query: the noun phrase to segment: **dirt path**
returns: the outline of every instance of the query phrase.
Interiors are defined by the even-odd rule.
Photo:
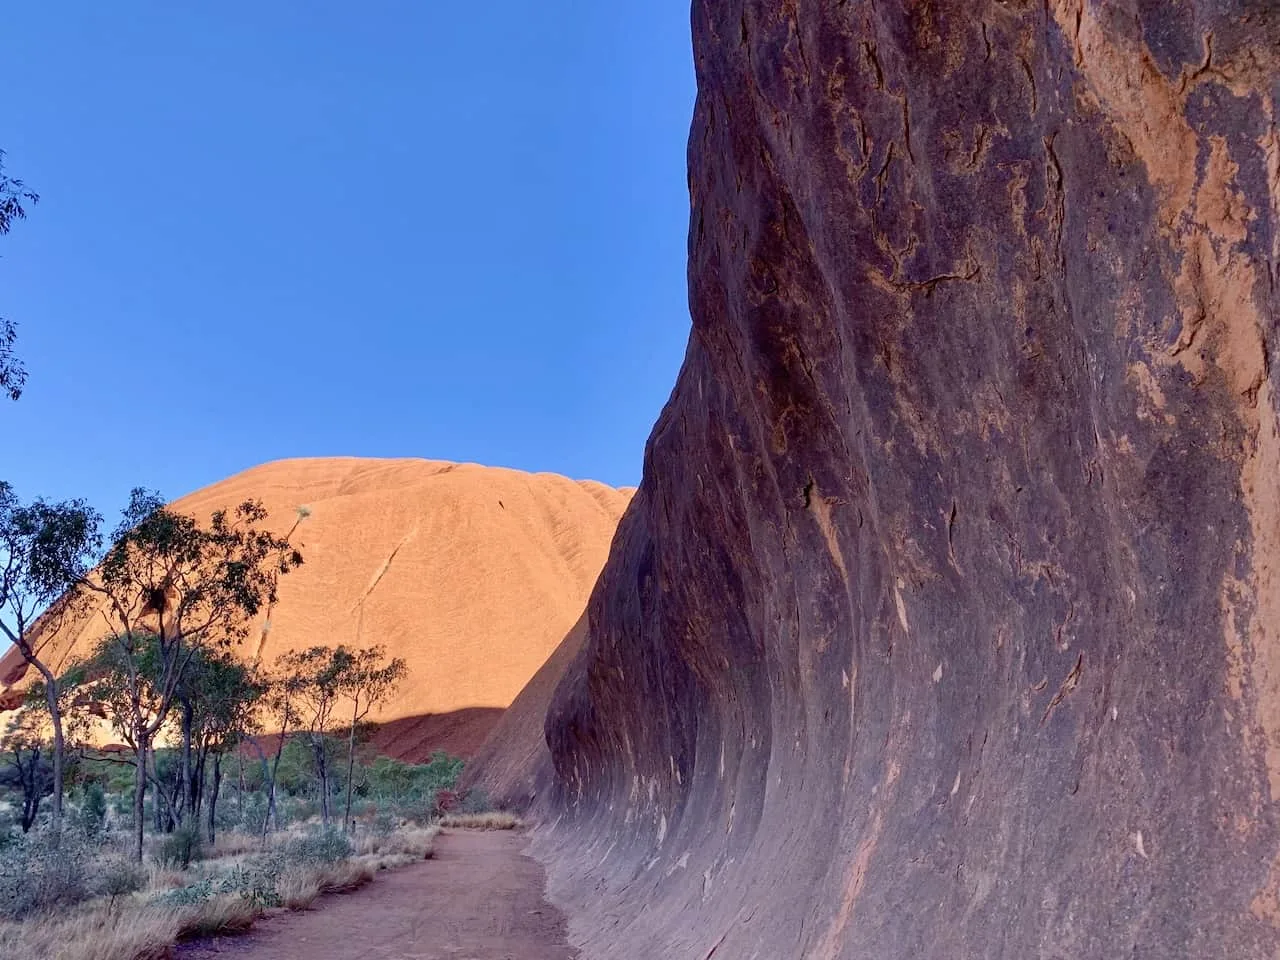
[[[325,897],[309,912],[284,914],[260,922],[249,935],[180,946],[175,955],[182,960],[493,960],[573,960],[578,954],[566,944],[564,917],[543,898],[544,876],[541,866],[522,853],[526,838],[513,831],[474,832],[454,831],[437,837],[434,859],[379,876],[372,885],[352,894]]]

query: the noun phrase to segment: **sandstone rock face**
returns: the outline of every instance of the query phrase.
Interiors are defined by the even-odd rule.
[[[459,785],[460,790],[480,789],[495,806],[522,812],[534,810],[545,813],[548,790],[554,788],[554,776],[544,728],[548,705],[566,671],[580,653],[587,634],[587,621],[584,615],[495,723],[464,770]]]
[[[1232,0],[696,0],[692,17],[699,91],[690,144],[692,342],[676,389],[649,442],[644,479],[589,606],[589,636],[553,696],[545,723],[556,793],[537,846],[585,956],[703,958],[1248,958],[1280,956],[1280,581],[1280,462],[1274,365],[1280,237],[1280,13],[1273,3]]]
[[[291,536],[304,553],[305,565],[281,580],[278,605],[256,625],[243,655],[270,663],[279,653],[316,644],[385,644],[390,655],[406,658],[410,672],[394,697],[373,719],[389,723],[378,744],[394,756],[419,760],[438,747],[465,754],[472,752],[504,709],[580,617],[630,493],[554,475],[431,461],[338,458],[282,461],[252,469],[176,501],[174,508],[205,520],[212,511],[253,497],[264,501],[273,528],[282,533],[294,524],[301,506],[309,511]],[[85,653],[102,634],[101,618],[89,617],[61,635],[45,639],[44,652],[58,663]],[[22,661],[12,650],[0,663],[0,678],[6,684],[22,683]]]

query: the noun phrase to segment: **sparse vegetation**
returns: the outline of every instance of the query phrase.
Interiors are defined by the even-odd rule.
[[[71,907],[88,899],[92,894],[89,875],[92,852],[84,841],[71,835],[59,836],[51,829],[30,834],[8,845],[0,862],[0,917],[10,920],[21,920],[35,914]]]
[[[281,769],[281,829],[261,836],[259,819],[266,807],[265,780],[247,764],[243,778],[231,778],[216,840],[209,844],[197,821],[148,837],[144,865],[132,859],[131,778],[110,755],[85,755],[76,766],[65,825],[55,840],[48,814],[25,836],[11,820],[0,838],[0,956],[120,960],[160,956],[178,939],[247,930],[256,919],[274,910],[311,910],[323,894],[348,892],[367,884],[380,872],[431,858],[441,823],[464,828],[509,829],[519,822],[506,813],[457,813],[440,820],[437,796],[453,792],[462,762],[439,753],[428,764],[412,765],[362,754],[352,766],[353,815],[346,831],[321,823],[314,775],[309,771],[310,745],[302,742],[285,749]],[[457,807],[488,806],[482,796],[462,797]],[[154,824],[154,805],[166,802],[154,790],[147,821]],[[0,790],[0,808],[9,805],[17,790]],[[160,770],[178,751],[170,750],[158,757]],[[334,783],[335,797],[349,785]],[[349,745],[335,740],[336,751]]]
[[[278,579],[303,562],[289,538],[311,512],[302,506],[284,538],[269,532],[262,503],[249,499],[204,521],[172,510],[158,494],[137,488],[104,549],[100,515],[83,500],[23,502],[0,480],[0,634],[14,645],[32,672],[28,698],[0,720],[0,956],[50,960],[159,960],[178,939],[243,931],[270,909],[309,909],[322,894],[355,890],[383,870],[431,857],[439,815],[467,801],[453,793],[462,761],[440,753],[418,766],[371,755],[366,717],[391,695],[406,672],[404,660],[386,658],[384,648],[317,647],[280,658],[270,676],[245,662],[236,649],[261,613],[270,624]],[[85,662],[45,661],[46,639],[92,607],[102,628],[94,655]],[[5,172],[0,150],[0,235],[5,235],[39,197]],[[0,394],[18,400],[27,373],[14,352],[16,327],[0,318]],[[108,722],[127,750],[89,748],[91,725]],[[329,826],[334,800],[342,803],[341,829]],[[265,730],[276,734],[269,748],[260,743]]]
[[[521,825],[520,819],[511,813],[502,811],[493,811],[481,813],[459,813],[447,815],[440,820],[441,827],[450,828],[488,830],[509,830],[517,828]]]
[[[295,826],[272,837],[265,845],[260,837],[229,830],[183,871],[154,859],[146,869],[128,857],[129,835],[94,839],[66,829],[56,841],[48,829],[12,840],[0,861],[0,955],[46,960],[92,957],[101,960],[135,960],[140,957],[162,957],[177,940],[242,932],[270,910],[310,910],[321,895],[350,892],[372,881],[378,872],[430,857],[438,828],[404,824],[384,832],[362,823],[351,836],[316,824]],[[154,854],[158,857],[165,851],[161,843]]]
[[[439,752],[420,765],[377,756],[369,743],[368,713],[391,696],[406,670],[403,660],[387,658],[383,647],[316,647],[283,655],[270,670],[248,665],[234,652],[254,614],[273,607],[277,579],[302,561],[287,540],[262,531],[265,511],[251,500],[205,525],[169,510],[157,496],[137,490],[105,555],[95,557],[97,517],[81,504],[23,507],[1,483],[0,601],[18,627],[4,631],[22,647],[42,605],[60,615],[90,601],[105,604],[104,634],[90,660],[47,668],[31,644],[22,652],[38,676],[25,703],[5,717],[0,753],[0,956],[124,960],[163,956],[176,939],[243,930],[272,909],[309,909],[322,894],[350,891],[368,883],[379,871],[430,858],[442,815],[450,826],[509,830],[518,820],[490,810],[485,796],[455,791],[463,761]],[[90,725],[106,720],[127,748],[93,749],[86,746]]]
[[[201,839],[198,830],[185,826],[177,829],[162,840],[158,860],[163,867],[180,870],[187,870],[193,862],[200,859],[202,854]]]
[[[157,494],[135,488],[107,554],[92,572],[77,581],[77,589],[100,600],[111,632],[104,637],[95,658],[96,695],[107,707],[114,728],[132,750],[135,775],[133,817],[135,859],[143,859],[145,798],[150,781],[148,762],[158,735],[171,720],[170,711],[191,686],[200,662],[229,651],[247,636],[251,619],[275,600],[278,578],[302,564],[302,557],[287,541],[264,530],[267,512],[259,502],[247,499],[232,511],[216,510],[207,525],[169,509]],[[166,811],[176,825],[196,813],[192,759],[193,726],[190,712],[180,711],[180,797]]]

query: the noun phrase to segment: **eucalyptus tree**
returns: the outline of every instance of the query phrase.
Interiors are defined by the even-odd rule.
[[[146,785],[146,761],[157,733],[166,721],[187,669],[201,651],[231,651],[247,636],[253,617],[276,600],[278,580],[303,562],[300,553],[284,538],[273,535],[263,526],[269,515],[259,501],[246,500],[233,509],[215,511],[207,525],[168,507],[155,493],[136,488],[102,563],[83,581],[84,588],[99,596],[103,614],[112,628],[99,653],[115,672],[114,701],[119,709],[117,724],[135,754],[134,857],[141,861]]]
[[[352,704],[348,732],[348,756],[344,818],[344,832],[350,829],[356,733],[358,725],[366,719],[373,708],[389,699],[408,671],[405,659],[397,658],[387,661],[385,647],[375,647],[346,651],[339,647],[340,657],[344,659],[341,693]]]
[[[21,503],[8,484],[0,481],[0,629],[29,666],[40,675],[52,736],[50,759],[52,768],[51,803],[54,830],[62,827],[65,753],[64,708],[61,683],[50,655],[58,655],[57,645],[48,641],[59,639],[60,629],[78,615],[85,597],[78,589],[101,544],[99,515],[82,500]]]
[[[39,202],[39,196],[28,188],[23,181],[6,175],[3,170],[4,152],[0,150],[0,236],[8,234],[14,223],[26,219],[26,208]],[[17,334],[15,323],[0,317],[0,394],[6,395],[13,400],[17,400],[26,382],[26,371],[14,350]]]

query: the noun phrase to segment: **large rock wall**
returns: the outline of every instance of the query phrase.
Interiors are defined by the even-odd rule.
[[[648,444],[645,474],[589,608],[590,636],[558,688],[545,722],[558,795],[537,847],[586,957],[1041,958],[1254,958],[1280,950],[1280,581],[1280,459],[1273,366],[1280,238],[1280,139],[1276,124],[1280,14],[1272,3],[1234,0],[697,0],[692,16],[699,90],[690,143],[692,336],[677,387]]]
[[[391,698],[372,715],[384,728],[374,737],[377,748],[401,759],[424,760],[437,748],[470,755],[492,729],[499,716],[580,618],[631,492],[551,474],[416,459],[310,458],[279,461],[250,469],[179,499],[173,509],[206,522],[211,513],[250,498],[263,500],[276,533],[290,531],[306,562],[279,583],[279,603],[259,616],[239,654],[268,666],[283,653],[319,644],[384,645],[389,656],[405,659],[408,673]],[[110,623],[92,606],[54,631],[38,624],[36,642],[44,661],[58,671],[91,653]],[[19,702],[31,674],[14,647],[0,655],[0,710]],[[104,726],[97,738],[108,741],[116,735]]]

